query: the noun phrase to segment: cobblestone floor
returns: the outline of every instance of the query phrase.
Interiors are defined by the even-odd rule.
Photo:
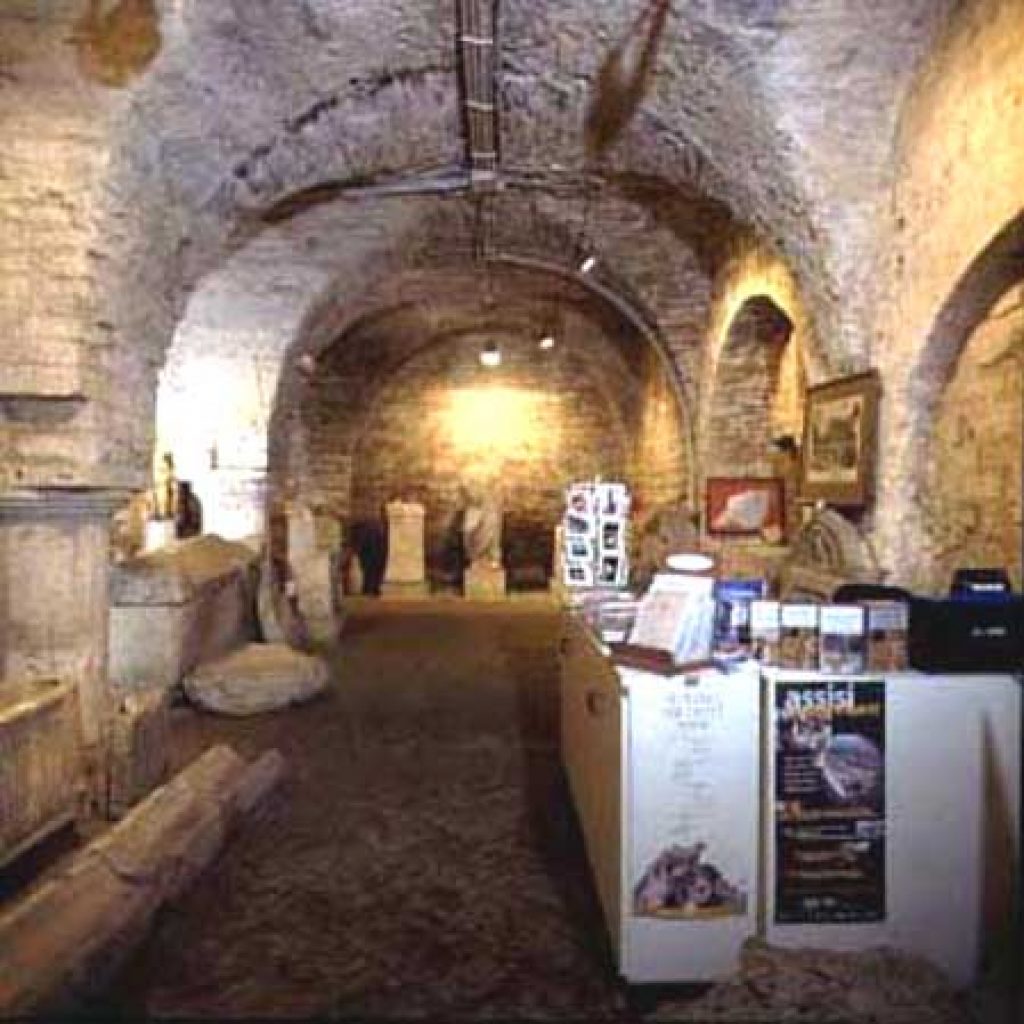
[[[180,767],[215,742],[228,742],[247,758],[276,746],[288,760],[291,775],[260,820],[248,826],[180,904],[161,913],[156,929],[103,1004],[90,1011],[120,1017],[634,1021],[638,1020],[803,1021],[954,1024],[964,1021],[963,1006],[928,967],[873,954],[860,961],[754,950],[739,977],[711,990],[630,991],[617,979],[558,761],[557,616],[552,606],[531,601],[488,606],[437,600],[419,603],[360,602],[349,619],[333,663],[333,685],[326,699],[288,712],[240,720],[222,719],[182,707],[174,712],[175,756]]]

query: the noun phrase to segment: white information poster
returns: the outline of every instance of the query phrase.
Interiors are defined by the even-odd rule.
[[[669,679],[631,672],[627,704],[634,750],[630,750],[630,838],[625,897],[628,928],[625,956],[630,979],[656,981],[679,971],[686,962],[688,979],[699,980],[725,976],[735,968],[741,942],[755,930],[757,895],[758,801],[758,675],[752,666],[728,675],[714,670]]]

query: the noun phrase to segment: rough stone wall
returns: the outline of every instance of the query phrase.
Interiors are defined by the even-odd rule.
[[[971,566],[997,566],[1009,569],[1018,589],[1021,584],[1021,524],[1022,418],[1024,359],[1024,290],[1014,288],[1002,303],[975,330],[957,362],[954,375],[943,392],[935,420],[921,498],[924,530],[916,545],[927,569],[919,578],[919,585],[934,593],[945,593],[956,568]]]
[[[757,315],[751,315],[749,304],[744,306],[731,327],[728,341],[719,361],[708,424],[709,435],[706,444],[705,478],[728,476],[764,476],[770,472],[770,443],[772,439],[773,411],[777,403],[783,352],[789,340],[787,328],[781,335],[773,326],[765,325]]]
[[[766,475],[783,477],[786,484],[788,529],[800,522],[796,497],[796,462],[769,450],[769,440],[789,434],[800,444],[803,424],[804,394],[808,378],[821,371],[823,359],[812,323],[796,282],[785,263],[771,250],[750,239],[738,242],[716,280],[701,379],[698,488],[698,508],[704,504],[703,480],[710,476]],[[760,305],[765,305],[789,323],[788,338],[776,338],[758,328],[758,318],[748,315]]]
[[[470,337],[441,345],[411,361],[384,386],[359,437],[353,460],[352,517],[377,517],[384,502],[396,497],[422,501],[427,510],[427,559],[434,568],[450,568],[452,529],[461,504],[461,485],[500,487],[507,524],[505,546],[519,546],[514,559],[519,565],[544,564],[551,551],[530,549],[534,529],[543,528],[546,542],[563,510],[563,489],[568,482],[594,477],[623,478],[628,463],[630,436],[620,413],[605,397],[587,372],[586,355],[561,348],[541,353],[533,339],[500,339],[504,359],[499,369],[482,368],[476,356],[485,337]],[[311,429],[313,454],[343,448],[344,439],[330,437],[333,423],[321,422]],[[337,494],[331,507],[340,507],[346,496]]]
[[[127,212],[119,225],[108,218],[111,119],[119,112],[118,105],[81,78],[74,59],[75,5],[18,5],[4,17],[0,46],[0,118],[5,128],[0,154],[0,318],[5,338],[0,360],[0,392],[5,397],[0,427],[0,486],[118,486],[132,480],[134,449],[130,420],[152,411],[152,367],[138,351],[114,354],[122,325],[107,292],[107,273],[121,268],[125,235],[146,222],[145,210]],[[152,311],[151,299],[141,290],[135,307],[144,315]]]
[[[617,190],[605,213],[586,210],[568,173],[581,169],[581,125],[592,82],[615,43],[625,37],[638,11],[624,0],[561,0],[502,5],[502,151],[509,170],[550,177],[563,239],[586,227],[608,268],[606,281],[637,301],[673,352],[688,401],[706,399],[731,302],[755,272],[733,259],[718,280],[734,296],[716,304],[706,360],[700,354],[709,267],[696,268],[689,245],[706,228],[663,213],[686,190],[710,197],[756,227],[787,259],[821,341],[804,351],[810,380],[864,366],[869,355],[883,367],[884,389],[880,510],[867,519],[897,575],[914,569],[901,538],[920,530],[923,451],[943,381],[972,324],[951,323],[942,311],[987,243],[1016,215],[1024,166],[1019,69],[1024,13],[1016,0],[900,0],[891,4],[686,2],[676,6],[660,46],[657,69],[637,114],[600,167]],[[456,167],[462,153],[453,70],[453,11],[451,2],[179,4],[108,0],[91,22],[81,2],[17,0],[0,10],[0,111],[6,130],[0,153],[0,324],[4,325],[0,484],[141,485],[151,458],[155,374],[190,288],[270,229],[265,213],[299,189]],[[349,210],[360,231],[323,231],[313,241],[330,252],[306,258],[329,269],[341,307],[385,276],[436,254],[436,232],[422,230],[422,203]],[[322,280],[307,293],[305,324],[328,290]],[[878,296],[872,278],[892,281],[891,293]],[[502,225],[516,223],[515,206],[505,204]],[[926,57],[955,6],[941,43]]]
[[[888,261],[879,269],[890,287],[879,308],[874,356],[883,376],[879,497],[874,522],[880,560],[901,582],[928,587],[940,570],[927,564],[928,551],[920,549],[918,539],[926,534],[925,521],[936,509],[924,478],[935,417],[945,385],[968,338],[1008,286],[1024,277],[1019,243],[1024,173],[1024,81],[1020,73],[1020,55],[1024,46],[1024,8],[1014,0],[978,0],[960,6],[946,34],[922,70],[902,114],[897,152],[897,185],[889,223],[879,242],[891,236]],[[1010,236],[1000,243],[1000,233],[1016,230],[1017,243]]]
[[[631,464],[628,475],[634,491],[634,506],[637,517],[636,526],[658,509],[670,506],[689,505],[691,498],[691,440],[677,394],[670,383],[665,369],[655,352],[649,347],[645,352],[638,423]]]

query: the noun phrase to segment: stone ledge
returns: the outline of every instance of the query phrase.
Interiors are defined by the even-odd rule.
[[[145,936],[160,905],[179,896],[214,859],[230,834],[284,776],[284,759],[275,750],[248,765],[229,747],[214,747],[140,804],[118,825],[77,854],[65,870],[0,915],[0,1015],[6,1018],[40,1014],[66,1014],[81,999],[100,992]]]
[[[258,555],[247,545],[227,541],[213,534],[177,542],[166,548],[112,566],[110,576],[110,599],[113,606],[183,605],[196,598],[203,589],[212,588],[237,574],[246,572],[258,563]]]

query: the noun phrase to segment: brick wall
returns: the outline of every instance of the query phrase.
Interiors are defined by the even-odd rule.
[[[658,357],[651,347],[647,345],[642,370],[644,379],[639,412],[639,420],[633,447],[633,457],[629,475],[633,487],[637,515],[636,528],[640,528],[641,522],[656,510],[667,505],[688,504],[692,498],[690,474],[691,467],[690,442],[687,434],[688,426],[681,411],[678,398]]]
[[[562,512],[565,484],[599,474],[607,478],[621,478],[628,464],[630,441],[621,411],[605,398],[579,354],[557,349],[549,353],[539,352],[533,339],[505,340],[502,367],[492,371],[480,366],[476,355],[483,338],[442,345],[411,362],[385,385],[364,425],[352,458],[352,518],[375,517],[385,501],[398,496],[421,501],[427,507],[427,560],[435,570],[452,570],[454,518],[462,504],[461,485],[501,487],[506,523],[505,547],[516,566],[548,562],[551,531]],[[350,425],[343,420],[319,422],[311,432],[314,475],[330,477],[332,452],[344,451]],[[346,499],[340,490],[329,495],[333,507],[341,507]],[[344,486],[343,474],[336,475],[337,487]]]

